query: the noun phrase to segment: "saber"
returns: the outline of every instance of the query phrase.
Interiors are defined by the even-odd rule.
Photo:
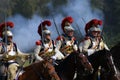
[[[78,24],[76,22],[75,24],[78,29],[79,33],[83,38],[82,31],[81,33],[80,28]]]
[[[8,45],[7,36],[7,32],[8,28],[7,25],[6,21],[7,23],[6,18],[7,14],[7,10],[9,6],[9,0],[8,1],[8,7],[7,5],[4,12],[5,24],[5,28],[2,30],[5,30],[5,34],[4,34],[3,38],[5,41],[5,46],[4,44],[5,48],[4,46],[5,50],[5,55],[8,55],[7,50],[7,43]]]
[[[41,31],[41,38],[43,45],[44,43],[44,39],[43,34],[43,30],[42,19],[41,21],[41,25],[40,23],[42,33]]]
[[[41,27],[41,32],[42,30],[41,35],[41,39],[43,44],[44,44],[44,40],[43,33],[43,26],[42,22],[44,21],[41,16],[41,25],[40,23]],[[42,6],[40,6],[40,11],[42,15],[42,10],[41,12]],[[41,4],[41,1],[40,2]],[[43,46],[44,48],[44,45]]]
[[[53,21],[58,34],[60,37],[60,32],[58,30],[57,24],[56,24],[54,16],[52,14]]]
[[[86,22],[84,18],[82,16],[82,21],[83,21],[85,25],[86,23]]]

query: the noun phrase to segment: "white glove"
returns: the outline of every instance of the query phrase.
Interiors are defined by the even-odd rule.
[[[76,52],[78,49],[77,45],[74,45],[73,48]]]

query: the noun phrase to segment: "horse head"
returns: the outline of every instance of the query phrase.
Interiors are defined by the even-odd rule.
[[[78,55],[78,60],[77,58],[78,62],[80,57],[80,61],[85,71],[85,72],[90,73],[94,72],[93,71],[93,68],[91,64],[88,60],[86,56],[85,55],[81,53],[81,54]]]
[[[101,51],[100,51],[102,55],[103,61],[104,59],[104,64],[102,65],[105,69],[106,68],[110,75],[116,75],[117,73],[116,67],[115,67],[112,56],[111,52],[105,49]]]

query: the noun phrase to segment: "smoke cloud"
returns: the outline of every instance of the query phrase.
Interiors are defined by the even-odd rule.
[[[100,10],[93,10],[91,9],[90,0],[70,0],[70,3],[69,1],[68,5],[63,6],[58,9],[58,10],[60,9],[61,10],[62,8],[63,12],[58,14],[59,13],[55,14],[54,12],[55,23],[56,21],[57,27],[60,33],[62,33],[61,26],[61,22],[64,17],[68,16],[72,16],[74,20],[74,23],[72,24],[76,23],[78,24],[83,35],[85,34],[84,29],[85,23],[86,23],[90,20],[94,18],[100,19],[103,20],[104,16]],[[26,19],[20,15],[14,15],[16,16],[12,16],[8,18],[9,21],[13,21],[15,25],[14,29],[12,30],[14,35],[14,40],[17,44],[20,49],[21,50],[27,52],[25,51],[29,51],[33,49],[35,45],[36,40],[39,40],[40,38],[40,37],[37,32],[38,26],[40,24],[41,20],[46,20],[36,15],[33,16],[32,19]],[[47,28],[52,32],[52,38],[54,39],[58,36],[55,26],[53,22],[53,19],[49,17],[50,18],[45,18],[52,21],[52,26]]]

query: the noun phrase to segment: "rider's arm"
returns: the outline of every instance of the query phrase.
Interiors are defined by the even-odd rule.
[[[60,40],[56,41],[56,47],[59,51],[60,50],[62,43],[62,42],[63,41]]]
[[[39,53],[42,47],[40,46],[42,45],[37,45],[34,51],[36,59],[42,61],[40,60],[44,60],[39,56]]]
[[[76,52],[78,49],[77,44],[75,44],[74,46],[73,44],[73,48]]]
[[[63,38],[64,37],[61,36],[57,37],[55,44],[56,42],[56,47],[59,51],[61,47],[63,42]]]
[[[2,45],[0,43],[0,60],[1,60],[3,55],[2,52]]]
[[[28,53],[24,53],[19,50],[19,48],[17,48],[17,54],[20,58],[21,56],[21,60],[24,61],[29,58],[30,54]]]
[[[75,41],[73,47],[73,48],[76,52],[78,50],[77,41]]]
[[[65,56],[56,48],[55,49],[55,55],[53,56],[57,57],[55,58],[59,60],[64,59]]]
[[[102,39],[99,46],[101,51],[102,50],[104,49],[104,48],[109,51],[110,50],[106,44]]]
[[[82,45],[82,51],[83,53],[87,53],[89,55],[93,54],[95,51],[96,50],[91,48],[89,49],[88,49],[91,44],[91,43],[90,39],[85,40],[83,41],[81,47]],[[80,49],[80,46],[79,47]]]

